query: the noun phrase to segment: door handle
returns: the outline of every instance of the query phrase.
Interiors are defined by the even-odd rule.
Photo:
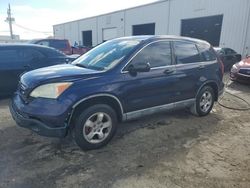
[[[172,69],[166,69],[165,71],[164,69],[164,74],[170,74],[174,72],[174,70]]]

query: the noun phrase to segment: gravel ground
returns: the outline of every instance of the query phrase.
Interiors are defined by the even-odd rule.
[[[235,187],[250,188],[250,111],[238,111],[226,109],[216,104],[211,114],[203,118],[195,117],[185,111],[177,111],[160,114],[121,124],[115,138],[105,147],[99,150],[84,152],[77,147],[70,137],[60,139],[41,137],[28,130],[17,127],[10,115],[8,108],[8,100],[0,100],[0,187],[21,188],[79,187],[98,188],[143,188],[181,188],[191,188],[195,187],[204,188],[224,187],[226,188]],[[229,82],[228,90],[250,102],[250,86]],[[226,93],[221,103],[235,107],[244,107],[245,103]]]

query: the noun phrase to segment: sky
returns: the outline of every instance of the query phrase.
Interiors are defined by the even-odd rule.
[[[123,9],[140,5],[150,3],[157,0],[0,0],[0,35],[9,35],[9,25],[5,20],[7,16],[7,12],[8,4],[10,3],[12,12],[12,16],[16,19],[13,25],[13,33],[16,35],[20,35],[20,39],[24,39],[45,38],[53,35],[53,25],[87,17],[94,16],[101,14]]]

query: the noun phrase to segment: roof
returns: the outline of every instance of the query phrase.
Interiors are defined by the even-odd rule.
[[[41,45],[36,44],[22,43],[9,43],[7,44],[0,44],[0,48],[12,47],[23,48],[37,48],[47,50],[45,49],[49,50],[47,49],[51,50],[55,50],[57,49]]]
[[[123,37],[115,39],[114,40],[132,39],[139,40],[155,40],[166,39],[179,40],[183,40],[197,43],[201,43],[205,44],[210,45],[209,43],[203,40],[187,37],[178,36],[170,35],[144,35],[140,36],[131,36]]]

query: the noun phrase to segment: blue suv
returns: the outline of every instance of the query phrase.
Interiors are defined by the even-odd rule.
[[[71,131],[77,144],[84,150],[95,149],[103,146],[109,142],[116,132],[118,122],[125,121],[165,110],[180,108],[189,108],[194,115],[205,116],[211,111],[214,103],[223,91],[224,85],[222,81],[224,71],[223,66],[210,44],[204,41],[189,38],[169,36],[135,36],[115,39],[106,42],[89,51],[71,64],[57,65],[28,72],[21,77],[18,89],[13,98],[10,108],[13,117],[19,126],[30,129],[41,135],[55,137],[64,137]]]

